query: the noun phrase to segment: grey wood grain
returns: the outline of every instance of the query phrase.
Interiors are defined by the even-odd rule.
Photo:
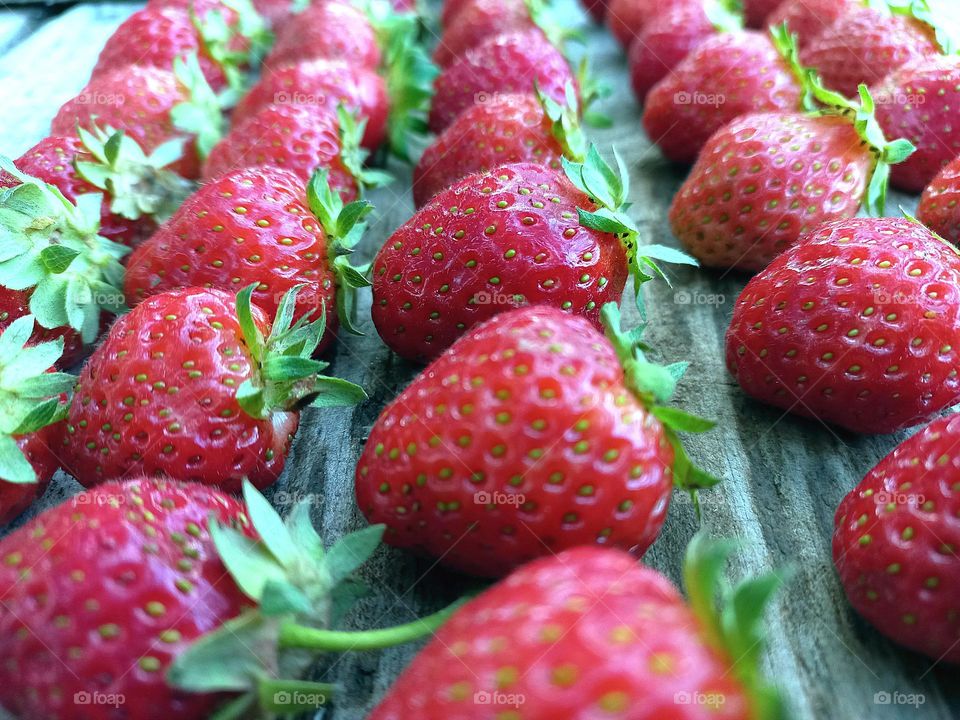
[[[960,692],[948,670],[895,647],[852,614],[829,562],[832,519],[837,504],[869,468],[905,436],[860,438],[756,404],[741,395],[723,365],[723,336],[736,297],[746,281],[744,276],[684,269],[671,272],[673,287],[653,283],[645,290],[653,321],[647,337],[666,360],[688,359],[693,363],[677,398],[680,406],[720,421],[717,430],[689,441],[691,455],[727,481],[702,496],[703,524],[716,535],[741,539],[744,546],[730,571],[735,576],[791,566],[794,575],[769,615],[770,647],[765,665],[802,720],[949,720],[960,717]],[[367,434],[382,407],[412,379],[419,369],[393,357],[378,339],[369,320],[369,294],[363,294],[359,311],[364,337],[343,337],[332,352],[332,372],[364,385],[371,399],[353,410],[306,411],[285,473],[270,495],[283,511],[304,497],[312,502],[314,517],[327,542],[365,524],[355,505],[352,483],[354,467]],[[47,21],[0,60],[2,152],[14,157],[42,137],[57,106],[82,87],[99,49],[111,30],[137,6],[112,3],[78,6]],[[614,127],[590,133],[602,149],[614,143],[631,168],[633,210],[650,242],[673,244],[665,211],[685,172],[664,162],[642,131],[638,109],[631,99],[623,55],[604,31],[591,27],[585,44],[596,70],[615,90],[603,108],[614,118]],[[376,627],[405,621],[439,608],[479,582],[437,568],[429,561],[384,547],[362,573],[374,591],[346,621],[351,628]],[[317,674],[342,686],[334,707],[317,714],[326,720],[362,720],[417,650],[415,645],[386,651],[333,656],[318,663]],[[676,495],[663,533],[645,560],[677,581],[684,547],[699,526],[687,497]],[[409,167],[394,165],[399,181],[372,194],[379,213],[360,251],[369,259],[392,230],[410,217]],[[41,502],[16,524],[80,489],[61,472]],[[875,704],[875,693],[922,694],[922,707]],[[0,51],[4,48],[5,29],[27,21],[0,14]],[[569,17],[578,23],[583,16],[568,3]],[[913,199],[896,197],[893,202],[911,206]]]

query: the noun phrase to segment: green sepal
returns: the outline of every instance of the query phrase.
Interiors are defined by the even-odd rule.
[[[790,31],[788,24],[785,22],[777,26],[770,26],[769,31],[773,46],[779,53],[796,79],[802,90],[801,107],[804,111],[813,112],[818,108],[808,80],[811,70],[802,64],[799,57],[798,36]]]
[[[120,261],[130,249],[98,235],[102,195],[95,193],[79,196],[74,204],[67,200],[57,188],[20,172],[8,158],[0,156],[0,167],[22,183],[0,192],[0,284],[14,290],[31,290],[30,310],[39,325],[49,329],[68,326],[79,332],[85,343],[92,343],[99,331],[101,310],[119,312],[125,309],[121,290],[124,270]]]
[[[732,587],[724,581],[723,575],[726,564],[737,544],[727,541],[710,540],[704,533],[698,533],[689,543],[683,566],[683,579],[691,608],[699,620],[705,641],[730,661],[730,671],[746,689],[753,702],[754,712],[750,715],[758,720],[783,720],[788,717],[787,709],[779,693],[761,674],[760,661],[765,647],[764,612],[788,574],[783,571],[745,580]]]
[[[562,105],[543,92],[535,80],[534,85],[536,96],[546,116],[551,122],[551,133],[563,150],[563,155],[575,162],[583,162],[586,158],[588,143],[580,125],[579,106],[575,89],[572,83],[567,83],[565,90],[565,100]]]
[[[395,180],[394,176],[389,173],[365,167],[365,162],[370,153],[361,144],[367,122],[365,118],[359,120],[356,113],[349,110],[342,103],[337,106],[338,126],[341,147],[340,154],[341,162],[354,178],[356,182],[361,195],[368,189],[387,186]]]
[[[170,111],[171,121],[175,127],[196,137],[196,146],[199,157],[205,160],[214,146],[223,136],[226,130],[227,122],[222,109],[231,103],[233,99],[221,101],[205,79],[195,52],[174,60],[173,70],[178,80],[187,89],[188,99],[174,106]]]
[[[719,33],[733,33],[742,30],[745,24],[743,10],[743,3],[739,0],[703,0],[703,7],[705,15]]]
[[[248,88],[250,70],[259,66],[273,42],[273,36],[266,23],[249,0],[223,0],[223,5],[236,13],[235,24],[230,24],[221,9],[209,9],[201,18],[191,3],[190,16],[206,54],[220,67],[227,82],[228,91],[220,97],[221,108],[232,107]],[[244,38],[241,43],[236,38]]]
[[[570,41],[581,43],[585,42],[585,36],[582,31],[563,21],[557,14],[557,9],[549,1],[539,0],[525,0],[527,11],[531,20],[543,33],[551,44],[566,55],[567,51],[567,46]]]
[[[612,127],[614,121],[609,116],[593,109],[597,102],[609,96],[612,91],[610,86],[598,80],[596,76],[590,70],[588,56],[583,56],[576,69],[576,77],[581,99],[580,105],[582,113],[583,121],[588,126],[599,129]]]
[[[99,126],[94,123],[89,129],[77,126],[78,135],[85,148],[94,159],[90,161],[76,159],[74,166],[79,176],[104,192],[110,199],[110,210],[113,214],[132,220],[151,215],[159,224],[169,218],[193,190],[193,184],[165,168],[182,157],[184,140],[176,139],[163,143],[148,156],[136,141],[121,130],[116,131],[108,126]]]
[[[911,17],[927,25],[932,28],[941,51],[945,55],[955,55],[960,53],[960,34],[955,26],[944,21],[943,13],[939,12],[931,6],[928,0],[886,0],[892,14]]]

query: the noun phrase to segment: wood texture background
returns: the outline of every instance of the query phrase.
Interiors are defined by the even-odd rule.
[[[686,269],[673,272],[674,288],[651,283],[646,290],[653,323],[647,337],[667,360],[688,359],[693,364],[678,394],[679,406],[719,421],[718,430],[690,440],[690,455],[726,481],[702,496],[703,523],[714,535],[740,538],[745,546],[730,568],[733,576],[792,566],[794,576],[769,615],[770,647],[765,666],[802,720],[960,719],[960,688],[950,670],[892,646],[850,611],[829,560],[833,513],[843,495],[904,436],[857,437],[756,404],[744,397],[723,368],[723,337],[735,299],[746,278]],[[0,152],[15,157],[43,137],[58,106],[82,88],[104,40],[137,5],[104,3],[77,6],[61,11],[33,7],[0,11]],[[274,503],[285,510],[303,496],[313,500],[316,520],[328,542],[365,522],[356,509],[352,488],[353,471],[363,443],[380,410],[418,371],[390,354],[372,330],[367,293],[359,310],[366,337],[349,337],[335,349],[332,372],[364,385],[371,399],[355,410],[306,411],[288,468],[273,492]],[[596,71],[614,90],[602,107],[616,120],[612,128],[590,132],[602,150],[615,143],[633,173],[632,210],[650,242],[673,244],[665,212],[684,172],[665,163],[643,133],[629,87],[622,53],[604,31],[590,27],[586,45]],[[439,608],[476,583],[398,551],[382,548],[363,573],[375,591],[349,619],[357,627],[385,626]],[[334,707],[317,714],[326,720],[362,720],[417,649],[409,648],[332,657],[319,664],[318,673],[344,687]],[[698,525],[687,497],[676,495],[663,533],[645,560],[677,581],[683,550]],[[397,183],[372,195],[379,213],[362,250],[369,256],[412,213],[408,167],[396,164]],[[79,486],[61,472],[34,513],[77,491]],[[921,694],[924,704],[917,706],[875,704],[876,693]],[[912,206],[916,200],[894,196],[892,205]],[[570,22],[583,23],[582,15],[570,4]]]

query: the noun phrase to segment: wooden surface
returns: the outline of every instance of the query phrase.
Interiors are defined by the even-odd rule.
[[[813,720],[960,719],[960,690],[949,670],[894,647],[851,613],[829,561],[833,513],[843,495],[903,436],[857,438],[746,400],[723,368],[723,333],[745,277],[687,270],[673,272],[674,288],[651,283],[646,291],[653,324],[647,336],[667,360],[689,359],[693,363],[677,399],[682,408],[719,420],[719,429],[689,441],[690,454],[710,470],[727,478],[720,487],[702,494],[703,522],[715,535],[739,538],[745,546],[730,570],[734,576],[791,566],[794,576],[769,615],[770,648],[765,668],[790,700],[797,718]],[[364,385],[371,399],[355,410],[306,411],[286,473],[273,491],[274,502],[284,510],[303,496],[313,501],[315,518],[328,543],[350,529],[363,526],[352,492],[353,469],[366,435],[381,409],[418,371],[392,356],[378,339],[369,320],[369,295],[365,295],[360,310],[367,336],[348,339],[336,347],[332,372]],[[81,88],[104,41],[135,4],[78,5],[61,12],[31,8],[0,12],[0,152],[14,158],[43,136],[58,106]],[[665,164],[641,130],[638,109],[631,98],[622,54],[605,32],[592,27],[587,33],[587,48],[596,70],[615,91],[603,108],[616,120],[612,128],[590,133],[604,151],[614,142],[631,168],[633,211],[650,242],[673,244],[665,212],[683,177],[682,170]],[[391,549],[381,549],[364,573],[375,592],[349,620],[359,628],[399,623],[442,606],[478,583],[433,567],[431,563]],[[330,657],[319,665],[318,674],[343,686],[334,707],[317,714],[326,720],[361,720],[416,651],[410,646],[383,652]],[[677,581],[684,547],[698,526],[686,496],[676,495],[662,535],[645,560]],[[398,182],[372,195],[380,213],[367,238],[364,252],[369,256],[412,211],[408,167],[397,165]],[[61,473],[34,512],[62,500],[80,487]],[[923,705],[876,704],[877,693],[920,694]],[[570,22],[582,22],[582,15],[570,6]],[[892,206],[914,204],[912,199],[895,197]]]

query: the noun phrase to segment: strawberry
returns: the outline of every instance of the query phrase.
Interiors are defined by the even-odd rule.
[[[786,24],[789,32],[796,36],[798,47],[803,49],[831,25],[853,8],[863,5],[861,0],[783,0],[768,17],[767,24],[776,27]]]
[[[917,217],[926,226],[955,245],[960,244],[960,156],[946,166],[924,191],[917,212]]]
[[[890,13],[878,7],[855,6],[809,43],[801,54],[802,64],[813,68],[821,75],[826,86],[848,97],[855,96],[859,84],[873,85],[881,81],[890,73],[909,62],[940,51],[930,26],[914,17]]]
[[[49,329],[36,323],[31,339],[35,343],[46,342],[61,339],[64,344],[63,354],[57,365],[61,367],[70,367],[80,360],[84,354],[84,347],[79,333],[68,326],[62,326]],[[4,329],[12,322],[30,314],[30,289],[24,290],[13,290],[0,283],[0,330]]]
[[[44,139],[13,162],[20,171],[57,188],[68,201],[75,203],[80,195],[104,192],[104,201],[101,206],[99,235],[127,246],[136,244],[155,229],[157,219],[165,219],[188,193],[189,184],[174,173],[164,168],[179,159],[181,142],[177,141],[160,147],[147,157],[138,144],[128,135],[92,125],[90,131],[80,128],[77,135],[51,136]],[[19,183],[17,178],[0,176],[0,187],[11,187]]]
[[[795,111],[802,108],[802,70],[797,63],[792,39],[781,29],[771,29],[770,34],[752,31],[716,34],[705,40],[648,92],[642,121],[648,135],[667,158],[675,162],[692,163],[713,134],[735,119],[750,113]]]
[[[767,19],[778,7],[783,0],[743,0],[743,11],[747,26],[756,29],[763,29],[772,24]]]
[[[895,186],[907,192],[920,193],[943,167],[960,154],[960,126],[956,123],[960,114],[960,56],[944,56],[934,55],[910,62],[894,72],[871,91],[877,101],[877,118],[885,133],[908,138],[918,149],[911,157],[893,169],[891,180]]]
[[[159,479],[137,478],[105,484],[67,500],[0,540],[0,595],[0,649],[5,661],[0,669],[0,703],[19,717],[71,720],[110,720],[120,716],[145,720],[202,720],[218,715],[217,706],[229,701],[221,717],[285,715],[322,704],[333,688],[328,684],[295,680],[317,652],[344,649],[336,643],[351,642],[361,648],[393,645],[433,631],[450,613],[442,612],[411,625],[364,632],[329,632],[331,606],[346,606],[353,572],[376,548],[382,528],[372,528],[345,537],[327,551],[310,523],[308,503],[296,506],[285,524],[248,482],[244,488],[245,502],[203,485]]]
[[[323,317],[308,324],[304,317],[291,326],[296,289],[283,298],[272,330],[260,308],[250,306],[252,284],[233,298],[222,291],[188,288],[151,296],[113,324],[106,338],[82,369],[68,416],[64,442],[64,467],[85,486],[140,473],[203,482],[236,493],[244,476],[260,488],[274,483],[282,470],[299,418],[299,408],[315,399],[317,405],[353,404],[365,395],[357,385],[318,375],[327,364],[310,359],[324,331]]]
[[[548,307],[525,307],[498,315],[469,332],[434,362],[384,410],[373,427],[356,470],[357,504],[370,521],[387,525],[386,542],[422,552],[457,570],[484,576],[498,576],[531,559],[581,544],[609,544],[642,554],[658,535],[667,511],[673,486],[690,489],[717,481],[692,467],[677,438],[676,430],[706,430],[713,424],[662,404],[670,398],[675,381],[667,369],[647,362],[639,348],[639,333],[620,334],[616,303],[603,306],[609,343],[588,321]]]
[[[340,60],[375,71],[381,63],[381,52],[375,31],[365,13],[351,4],[340,0],[326,0],[309,6],[278,30],[276,42],[264,61],[270,66],[320,58]]]
[[[585,140],[579,127],[578,104],[572,85],[568,85],[566,102],[562,106],[543,93],[495,95],[488,102],[478,103],[467,108],[425,150],[414,170],[413,191],[415,205],[420,208],[438,193],[470,174],[487,171],[503,164],[522,162],[538,163],[556,170],[561,169],[561,157],[582,162],[586,149]]]
[[[930,425],[898,446],[875,466],[843,500],[836,513],[833,541],[833,558],[843,586],[853,607],[881,632],[899,644],[938,660],[960,664],[960,622],[955,605],[960,594],[960,532],[956,520],[960,515],[960,467],[956,453],[960,432],[960,422],[955,415],[934,420]]]
[[[608,0],[608,6],[606,14],[606,24],[608,29],[617,41],[625,48],[629,48],[635,39],[641,34],[647,23],[658,17],[666,10],[671,10],[679,5],[697,3],[702,0]]]
[[[363,230],[361,221],[373,208],[368,202],[358,201],[345,205],[327,184],[327,171],[320,170],[305,190],[303,181],[286,170],[265,166],[232,171],[202,186],[163,227],[129,257],[124,290],[131,303],[177,288],[196,286],[225,290],[257,283],[252,299],[269,317],[277,313],[282,297],[294,287],[302,287],[294,318],[328,313],[325,332],[319,337],[318,353],[329,347],[340,325],[352,333],[356,289],[368,285],[361,269],[351,266],[347,258]]]
[[[72,375],[51,371],[63,352],[63,339],[33,344],[34,318],[26,315],[5,324],[0,339],[0,460],[0,525],[5,524],[20,514],[43,492],[59,465],[55,452],[66,405],[61,400],[73,389],[74,379]]]
[[[726,337],[727,366],[747,394],[765,403],[862,433],[890,433],[928,420],[960,399],[956,352],[952,342],[960,328],[960,258],[953,248],[919,224],[908,220],[861,218],[826,223],[809,233],[750,281],[738,299]]]
[[[308,110],[328,113],[341,104],[367,122],[363,141],[364,148],[373,149],[381,144],[385,136],[389,104],[385,82],[376,72],[365,67],[339,60],[315,59],[266,67],[260,79],[237,105],[232,116],[233,123],[237,124],[271,104],[304,106]]]
[[[129,65],[93,78],[79,95],[62,106],[52,122],[53,135],[74,135],[79,127],[93,131],[94,124],[121,129],[138,143],[146,153],[151,154],[166,143],[175,140],[185,142],[182,157],[170,168],[185,178],[192,179],[198,177],[200,163],[222,132],[223,120],[218,99],[205,81],[196,56],[175,60],[173,71],[151,66]]]
[[[742,18],[736,11],[735,0],[701,0],[701,2],[684,2],[668,5],[661,14],[651,19],[629,46],[629,61],[632,86],[638,100],[643,103],[649,91],[698,46],[717,32],[735,32],[742,27]]]
[[[908,157],[913,147],[907,140],[886,141],[873,114],[873,100],[864,86],[859,106],[813,83],[811,90],[828,107],[813,114],[759,114],[742,116],[716,133],[706,145],[693,169],[673,201],[669,216],[673,232],[690,253],[707,266],[756,271],[821,223],[855,216],[862,203],[872,214],[883,215],[890,166]]]
[[[435,48],[433,55],[434,62],[442,68],[447,67],[467,51],[493,36],[514,32],[521,32],[534,29],[538,26],[531,13],[532,0],[471,0],[463,3],[449,24],[445,24],[442,34]]]
[[[467,51],[442,71],[435,81],[435,93],[429,116],[429,128],[438,135],[462,112],[477,102],[484,102],[501,94],[532,93],[536,83],[544,94],[559,102],[564,102],[566,84],[577,84],[566,59],[538,28],[524,32],[493,36]]]
[[[781,583],[773,573],[725,589],[721,579],[730,545],[695,536],[688,549],[683,571],[689,605],[666,576],[616,549],[580,547],[526,565],[461,608],[409,665],[368,720],[488,720],[492,718],[536,720],[567,718],[627,718],[634,720],[753,720],[787,717],[779,694],[766,684],[758,670],[764,645],[763,611]]]
[[[637,295],[653,264],[652,258],[690,262],[683,254],[656,245],[637,249],[637,230],[621,211],[629,188],[622,165],[619,178],[592,147],[584,164],[567,164],[567,174],[531,163],[508,164],[488,172],[469,176],[437,195],[387,240],[373,262],[373,320],[384,342],[399,355],[412,360],[429,362],[474,324],[519,304],[544,304],[586,317],[598,326],[601,305],[620,299],[628,274],[633,274]]]
[[[607,0],[581,0],[581,6],[588,12],[590,16],[596,23],[601,24],[604,22],[607,10]]]

